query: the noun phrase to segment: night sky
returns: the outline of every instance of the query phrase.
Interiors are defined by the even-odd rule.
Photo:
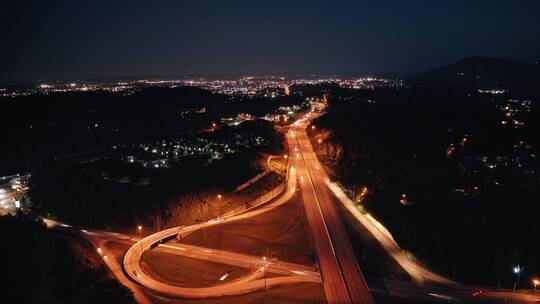
[[[1,3],[0,82],[69,79],[129,75],[174,75],[197,74],[306,72],[312,73],[345,72],[375,73],[391,71],[409,73],[447,64],[466,56],[475,55],[502,57],[534,62],[540,59],[540,1],[534,0],[402,1],[238,1],[232,0],[210,1],[199,0],[185,1],[120,1],[8,0]]]

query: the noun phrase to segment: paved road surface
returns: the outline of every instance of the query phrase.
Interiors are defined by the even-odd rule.
[[[328,179],[320,165],[305,131],[305,124],[296,124],[290,128],[287,137],[289,147],[297,159],[296,172],[299,178],[300,186],[313,241],[317,254],[326,296],[329,303],[375,303],[359,267],[353,250],[336,208],[334,199],[327,186]]]
[[[116,279],[123,285],[128,288],[133,292],[133,296],[136,302],[140,304],[150,304],[152,303],[149,298],[145,295],[139,287],[128,278],[125,275],[121,266],[113,256],[112,252],[108,251],[104,245],[108,241],[112,238],[121,239],[129,239],[129,236],[122,235],[113,232],[97,231],[90,231],[85,229],[81,229],[49,219],[43,219],[49,228],[56,228],[65,229],[70,232],[75,233],[86,239],[98,250],[98,254],[102,257],[105,264],[110,270]]]

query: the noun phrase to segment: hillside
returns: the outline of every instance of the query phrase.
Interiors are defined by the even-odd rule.
[[[536,64],[530,64],[512,60],[506,59],[486,57],[465,57],[457,62],[447,66],[441,67],[415,75],[407,80],[407,84],[414,87],[466,87],[478,89],[536,89],[540,87],[540,65]]]

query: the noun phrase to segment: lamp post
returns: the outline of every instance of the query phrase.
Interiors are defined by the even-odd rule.
[[[514,292],[516,292],[516,288],[518,287],[520,279],[520,275],[524,268],[519,265],[518,265],[513,268],[513,272],[517,275],[517,279],[514,284]]]
[[[267,292],[267,256],[265,256],[263,257],[264,263],[264,296],[266,300]],[[267,255],[268,253],[268,248],[267,250]]]
[[[222,220],[222,208],[221,204],[222,196],[221,194],[217,194],[219,195],[217,196],[219,201],[219,217],[221,223]]]
[[[143,243],[142,234],[142,227],[140,224],[137,228],[139,233],[140,239],[140,246],[141,258],[142,256],[143,250],[142,241]]]
[[[203,238],[206,239],[206,230],[205,230],[207,218],[207,214],[209,205],[208,202],[205,201],[206,210],[203,205],[203,209]]]

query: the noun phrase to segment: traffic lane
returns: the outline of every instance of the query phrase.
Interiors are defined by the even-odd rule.
[[[317,202],[316,195],[303,159],[297,157],[297,162],[296,171],[298,176],[307,219],[311,232],[312,238],[318,257],[320,270],[327,299],[329,303],[350,303],[349,295],[342,277],[338,262],[331,244],[330,236],[327,230],[321,211]],[[296,146],[296,139],[292,143],[292,151]]]
[[[133,296],[136,302],[140,304],[150,304],[152,303],[148,297],[141,291],[139,287],[126,277],[121,266],[119,264],[111,251],[107,249],[105,245],[108,240],[100,239],[99,236],[92,236],[84,235],[84,239],[85,238],[95,247],[97,252],[101,256],[104,263],[111,272],[116,279],[123,285],[128,288],[133,292]]]
[[[334,246],[345,282],[350,295],[353,302],[364,303],[373,303],[373,299],[370,293],[367,285],[362,275],[348,237],[335,208],[333,200],[326,186],[327,181],[325,177],[321,175],[321,171],[314,168],[320,167],[316,156],[311,148],[304,131],[298,131],[297,138],[301,147],[306,166],[313,182],[315,191],[324,216],[328,229],[331,233]]]

